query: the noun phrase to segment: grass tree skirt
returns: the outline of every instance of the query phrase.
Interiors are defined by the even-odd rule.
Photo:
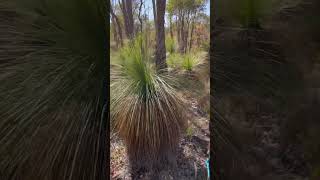
[[[148,52],[140,50],[140,43],[143,43],[143,39],[138,37],[133,44],[129,45],[122,50],[121,61],[115,65],[112,72],[111,95],[111,117],[113,130],[118,133],[125,143],[131,167],[134,172],[143,169],[155,171],[159,170],[166,166],[175,164],[175,155],[179,142],[180,135],[184,130],[186,122],[184,115],[184,108],[181,100],[173,87],[167,82],[170,82],[168,73],[163,73],[156,72],[152,65],[148,63]]]

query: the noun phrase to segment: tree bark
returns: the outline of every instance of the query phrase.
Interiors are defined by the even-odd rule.
[[[112,24],[112,28],[114,40],[116,42],[116,46],[118,49],[119,45],[119,40],[116,27],[114,18],[113,17],[111,18]]]
[[[172,17],[173,16],[169,15],[169,26],[170,30],[169,28],[171,38],[173,39],[174,38],[173,35],[173,28]]]
[[[132,0],[122,0],[122,3],[120,3],[120,0],[119,1],[119,3],[124,17],[125,27],[126,34],[129,39],[133,39],[134,37],[134,24],[133,17],[132,4]]]
[[[154,17],[154,21],[155,31],[157,35],[157,15],[156,6],[157,8],[155,0],[152,0],[153,10]]]
[[[191,31],[189,43],[189,53],[191,51],[192,47],[193,39],[193,35],[195,26],[195,22],[197,17],[197,11],[195,11],[193,17],[191,21]]]
[[[142,36],[143,30],[143,21],[141,17],[141,13],[143,4],[143,0],[140,0],[139,11],[138,17],[140,24],[140,32]]]
[[[186,26],[185,31],[184,39],[185,37],[184,42],[184,53],[186,53],[188,49],[188,42],[189,32],[191,20],[190,21],[190,16],[191,12],[189,11],[188,10],[186,24],[187,28]]]
[[[180,25],[178,16],[176,16],[176,25],[177,37],[178,45],[180,45]]]
[[[184,53],[185,51],[185,32],[184,28],[185,24],[185,16],[184,12],[182,12],[179,18],[180,19],[179,26],[180,41],[179,44],[179,51],[180,53]]]
[[[157,0],[156,3],[156,22],[157,26],[156,39],[157,44],[156,45],[156,53],[155,58],[157,70],[163,70],[167,68],[166,59],[165,37],[165,31],[164,22],[165,16],[166,0]]]
[[[194,20],[190,23],[192,24],[191,27],[191,31],[189,43],[189,53],[191,51],[192,47],[193,39],[193,35],[195,23]]]
[[[112,18],[112,22],[114,25],[114,26],[116,25],[117,27],[114,27],[118,37],[117,39],[120,41],[120,45],[122,48],[123,44],[122,30],[119,18],[116,16],[113,10],[112,5],[111,5],[110,6],[110,13]],[[110,3],[111,4],[111,1]]]

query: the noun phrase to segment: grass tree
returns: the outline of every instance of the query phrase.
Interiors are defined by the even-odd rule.
[[[190,72],[194,70],[195,66],[199,65],[200,61],[199,62],[199,57],[197,57],[197,56],[190,53],[186,54],[183,57],[182,64],[182,68],[187,71]]]
[[[196,17],[199,12],[204,11],[204,5],[205,5],[207,1],[205,0],[168,0],[167,7],[167,11],[169,16],[172,20],[175,16],[176,21],[177,41],[178,39],[179,48],[179,52],[182,53],[186,53],[188,49],[188,45],[189,43],[188,39],[193,37],[189,37],[189,35],[193,34],[194,22]]]
[[[134,171],[143,168],[151,167],[156,169],[166,165],[174,158],[176,149],[179,141],[179,136],[185,126],[185,122],[183,110],[183,105],[181,100],[169,82],[171,77],[166,74],[159,74],[151,60],[151,52],[147,51],[141,51],[140,47],[141,43],[144,44],[145,49],[149,49],[143,38],[138,37],[134,42],[121,50],[121,59],[117,65],[113,68],[111,75],[112,79],[111,88],[111,111],[112,127],[124,140],[132,167]]]
[[[107,78],[106,69],[106,56],[107,26],[108,14],[106,10],[106,2],[101,0],[45,0],[33,0],[29,1],[14,0],[0,2],[0,92],[0,114],[1,118],[0,125],[0,173],[1,179],[107,179],[106,144],[106,120],[103,111],[106,98],[104,95],[108,89],[103,80]]]

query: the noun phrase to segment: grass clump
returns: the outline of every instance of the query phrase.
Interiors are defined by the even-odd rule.
[[[167,63],[170,68],[180,68],[181,66],[181,64],[183,57],[181,54],[177,53],[172,53],[174,54],[170,54],[167,59]]]
[[[157,167],[162,164],[163,165],[172,158],[171,156],[175,154],[175,150],[178,144],[180,134],[183,130],[185,122],[183,116],[183,106],[181,101],[172,87],[167,80],[171,78],[169,76],[157,73],[151,60],[151,54],[146,51],[148,47],[143,38],[138,38],[129,45],[121,49],[121,62],[112,70],[111,79],[111,117],[113,130],[118,133],[120,137],[124,140],[131,165],[133,170],[150,167]]]
[[[199,63],[199,58],[197,56],[190,53],[185,55],[184,55],[182,63],[182,68],[187,71],[193,71],[196,65],[197,66]]]
[[[165,43],[166,47],[166,51],[170,53],[171,54],[175,52],[176,50],[176,44],[173,38],[169,37],[167,37]]]

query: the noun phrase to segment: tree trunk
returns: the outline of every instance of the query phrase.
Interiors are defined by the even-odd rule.
[[[122,30],[119,18],[116,16],[112,8],[112,6],[110,6],[110,13],[112,18],[112,22],[114,25],[115,26],[115,25],[118,27],[115,27],[117,35],[120,42],[120,45],[122,48],[123,44]],[[110,3],[111,5],[111,2]]]
[[[189,35],[190,23],[191,22],[190,17],[190,12],[188,12],[187,15],[187,22],[186,20],[187,26],[185,30],[185,32],[184,39],[185,37],[184,42],[184,53],[186,53],[188,49],[188,39]]]
[[[174,38],[173,35],[173,26],[172,19],[172,15],[169,15],[169,25],[170,35],[172,39]]]
[[[194,20],[190,23],[192,23],[191,27],[191,31],[189,43],[189,53],[191,51],[193,40],[193,35],[195,23]]]
[[[116,42],[116,46],[118,49],[119,45],[119,40],[116,27],[114,18],[113,17],[111,18],[112,24],[112,28],[114,40]]]
[[[178,16],[176,16],[176,25],[177,37],[178,45],[180,45],[180,25]]]
[[[132,4],[132,0],[122,0],[122,2],[121,4],[119,0],[119,3],[124,17],[125,27],[126,34],[129,39],[133,39],[134,37],[134,23],[133,19]]]
[[[154,17],[155,31],[156,33],[157,31],[157,17],[156,4],[155,0],[152,0],[153,9]]]
[[[140,0],[139,11],[138,17],[140,24],[140,32],[142,36],[143,30],[143,21],[141,17],[141,13],[143,4],[143,0]]]
[[[184,53],[185,47],[185,32],[184,28],[185,24],[185,14],[182,12],[179,18],[180,19],[179,26],[180,41],[179,42],[179,51],[180,53]]]
[[[155,58],[157,70],[162,70],[167,68],[166,59],[165,37],[165,33],[164,20],[165,16],[166,0],[157,0],[156,3],[156,22],[157,26],[156,39],[156,53]]]
[[[195,25],[195,23],[197,15],[197,11],[195,11],[193,17],[191,21],[191,31],[189,43],[189,53],[191,51],[193,40],[193,36]]]

